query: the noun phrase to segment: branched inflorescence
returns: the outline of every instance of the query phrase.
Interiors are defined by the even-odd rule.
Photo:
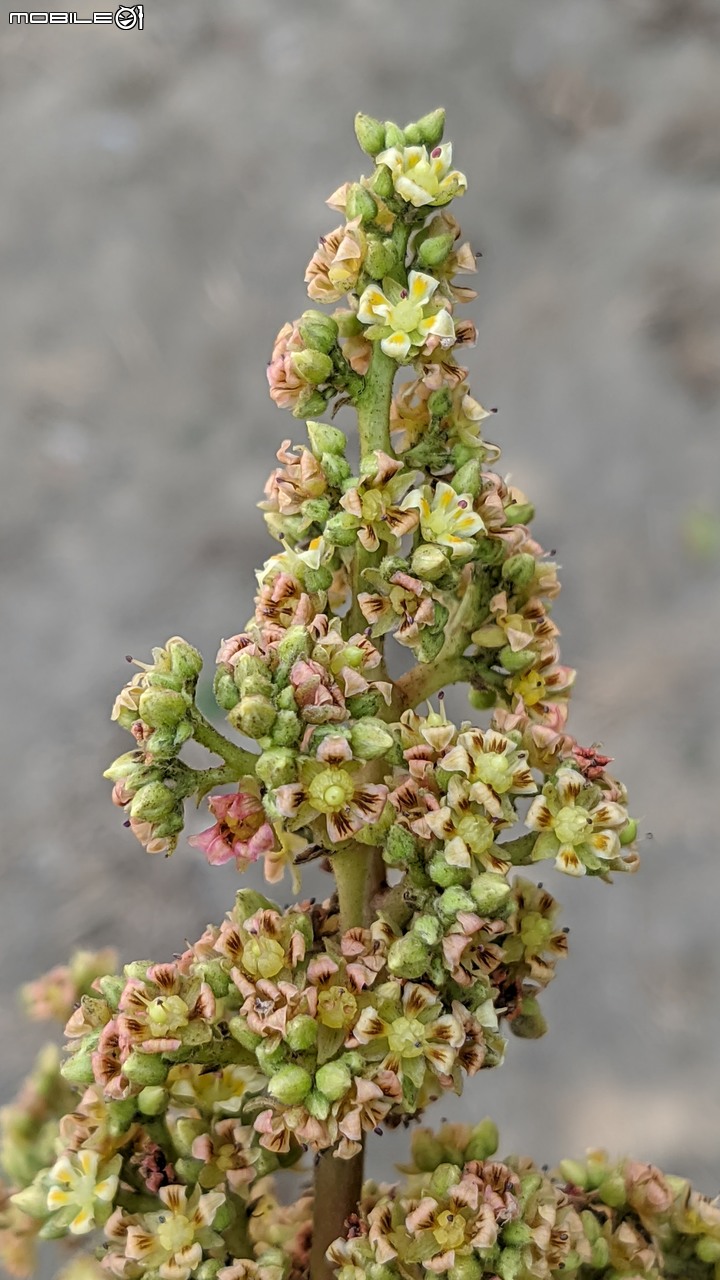
[[[720,1213],[681,1182],[634,1163],[611,1166],[598,1153],[549,1177],[526,1160],[498,1161],[492,1125],[417,1132],[405,1186],[361,1188],[364,1137],[418,1117],[434,1099],[503,1060],[506,1029],[526,1039],[544,1034],[540,998],[568,944],[552,893],[529,875],[535,863],[550,860],[562,873],[603,878],[636,867],[635,821],[599,747],[581,747],[565,728],[574,671],[562,665],[550,605],[559,590],[556,568],[529,532],[532,504],[493,470],[500,451],[480,434],[488,413],[471,395],[461,354],[476,332],[455,310],[476,295],[457,280],[476,265],[447,206],[466,189],[437,111],[405,129],[358,116],[357,139],[375,164],[370,175],[340,188],[328,201],[345,220],[321,240],[305,274],[311,299],[335,310],[309,310],[279,333],[268,369],[271,398],[307,423],[307,443],[284,442],[260,506],[281,549],[259,571],[254,616],[219,647],[213,691],[231,732],[220,733],[197,707],[201,654],[177,636],[158,649],[119,695],[112,714],[135,742],[106,772],[129,828],[149,852],[173,853],[183,828],[186,801],[207,799],[212,825],[188,841],[212,864],[262,865],[269,884],[289,873],[298,892],[304,864],[316,859],[335,879],[327,898],[282,909],[252,889],[240,889],[230,914],[169,963],[134,962],[118,973],[112,955],[83,955],[25,990],[31,1014],[67,1019],[65,1060],[47,1054],[4,1121],[3,1164],[10,1183],[0,1215],[0,1251],[11,1271],[27,1274],[35,1239],[104,1233],[96,1255],[75,1257],[70,1273],[92,1280],[100,1267],[125,1280],[287,1280],[338,1274],[341,1280],[419,1280],[427,1271],[459,1280],[588,1277],[720,1276]],[[282,1205],[271,1175],[300,1163],[306,1151],[317,1157],[316,1192]],[[445,714],[442,689],[463,682],[481,722],[453,723]],[[342,405],[356,411],[360,449],[319,416]],[[191,738],[215,758],[202,770],[181,755]],[[412,656],[393,678],[392,640]]]

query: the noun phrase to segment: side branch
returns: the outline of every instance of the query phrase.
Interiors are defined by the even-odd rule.
[[[195,706],[192,712],[193,738],[208,750],[221,757],[232,772],[232,778],[238,778],[254,774],[257,757],[232,743],[211,724]]]
[[[464,682],[470,682],[475,672],[475,665],[473,659],[460,656],[433,663],[419,663],[395,682],[392,710],[398,714],[407,709],[414,709],[422,702],[448,685]]]

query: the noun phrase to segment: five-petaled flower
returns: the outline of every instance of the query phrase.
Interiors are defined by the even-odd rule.
[[[247,792],[239,791],[231,794],[211,796],[207,804],[216,820],[215,825],[188,839],[190,845],[200,849],[211,865],[222,865],[234,858],[239,870],[271,850],[275,844],[274,832],[267,820],[261,803],[257,796]]]
[[[429,153],[426,146],[394,147],[381,152],[376,159],[378,165],[383,165],[391,171],[395,193],[416,208],[447,205],[454,197],[464,194],[467,184],[466,176],[452,167],[452,145],[448,143],[434,147]]]
[[[548,783],[542,794],[533,801],[526,817],[526,826],[540,833],[533,849],[533,861],[554,857],[558,869],[572,875],[583,876],[588,871],[599,872],[621,854],[619,832],[628,824],[627,810],[618,803],[606,800],[595,788],[588,787],[585,779],[574,769],[560,769],[554,783]]]
[[[98,1223],[98,1219],[106,1221],[118,1187],[118,1177],[122,1161],[121,1156],[117,1155],[102,1165],[98,1151],[83,1149],[76,1153],[68,1153],[61,1156],[50,1170],[47,1198],[47,1208],[51,1211],[60,1211],[71,1215],[67,1228],[71,1234],[77,1235],[89,1233]]]
[[[383,289],[376,285],[369,285],[360,297],[357,315],[359,320],[368,327],[364,333],[372,340],[379,340],[381,348],[386,355],[400,362],[405,361],[411,351],[417,352],[434,337],[439,345],[445,348],[455,343],[455,329],[451,314],[444,304],[439,306],[432,301],[438,286],[437,279],[419,272],[409,271],[407,288],[388,278],[383,281]]]
[[[419,509],[422,535],[425,541],[449,548],[453,557],[468,556],[473,552],[476,536],[486,531],[482,517],[474,511],[472,495],[459,494],[447,483],[439,481],[434,490],[427,485],[411,491],[403,501],[403,507]]]

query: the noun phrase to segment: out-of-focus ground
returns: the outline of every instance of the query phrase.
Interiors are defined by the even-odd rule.
[[[124,958],[169,955],[230,904],[236,878],[182,845],[171,864],[147,857],[124,829],[100,772],[130,742],[108,722],[111,700],[128,673],[124,660],[179,632],[204,648],[211,669],[218,638],[240,629],[252,608],[253,569],[272,549],[254,505],[281,439],[301,429],[267,400],[264,368],[276,329],[304,308],[303,270],[319,235],[338,221],[323,199],[364,165],[351,131],[357,108],[404,122],[441,102],[471,191],[456,208],[483,259],[479,276],[479,345],[470,358],[475,394],[501,409],[488,434],[504,446],[504,466],[538,504],[537,534],[563,565],[564,592],[557,609],[566,660],[581,669],[570,727],[614,756],[648,836],[641,875],[609,887],[547,875],[565,903],[573,948],[545,1002],[552,1031],[542,1043],[512,1042],[503,1069],[479,1077],[443,1115],[498,1118],[506,1146],[549,1161],[594,1144],[658,1161],[714,1192],[720,1181],[720,987],[718,810],[720,471],[720,8],[717,0],[375,0],[247,0],[209,5],[147,0],[143,33],[96,27],[8,28],[0,13],[2,474],[1,829],[1,1096],[8,1098],[43,1029],[22,1027],[11,995],[15,985],[63,958],[73,945],[117,944]],[[371,1142],[371,1172],[387,1176],[406,1139],[397,1133]]]

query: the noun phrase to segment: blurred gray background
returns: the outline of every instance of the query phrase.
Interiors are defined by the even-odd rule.
[[[351,130],[357,108],[404,122],[442,103],[470,192],[456,208],[481,260],[478,347],[470,356],[474,393],[500,410],[487,435],[504,445],[503,465],[538,504],[537,535],[563,565],[564,592],[556,609],[567,661],[581,670],[570,724],[581,741],[601,740],[627,782],[646,833],[642,874],[611,887],[551,877],[571,929],[571,955],[546,998],[551,1034],[540,1043],[511,1042],[504,1068],[481,1076],[438,1114],[472,1118],[491,1111],[502,1128],[504,1146],[550,1161],[600,1143],[692,1176],[710,1193],[720,1184],[718,799],[720,475],[720,3],[715,0],[278,0],[146,1],[144,32],[98,27],[9,28],[0,13],[2,482],[1,840],[1,1096],[8,1099],[43,1032],[19,1023],[13,988],[62,958],[75,945],[116,944],[124,958],[168,955],[226,909],[237,883],[233,870],[208,868],[184,843],[171,863],[147,857],[124,829],[100,772],[130,741],[108,721],[113,696],[129,675],[124,660],[179,632],[203,648],[211,670],[218,639],[241,628],[251,609],[254,569],[273,549],[254,505],[281,439],[302,429],[268,401],[264,368],[277,329],[307,306],[301,277],[318,237],[338,222],[323,199],[364,167]],[[399,1134],[370,1142],[371,1172],[387,1175],[406,1142]]]

